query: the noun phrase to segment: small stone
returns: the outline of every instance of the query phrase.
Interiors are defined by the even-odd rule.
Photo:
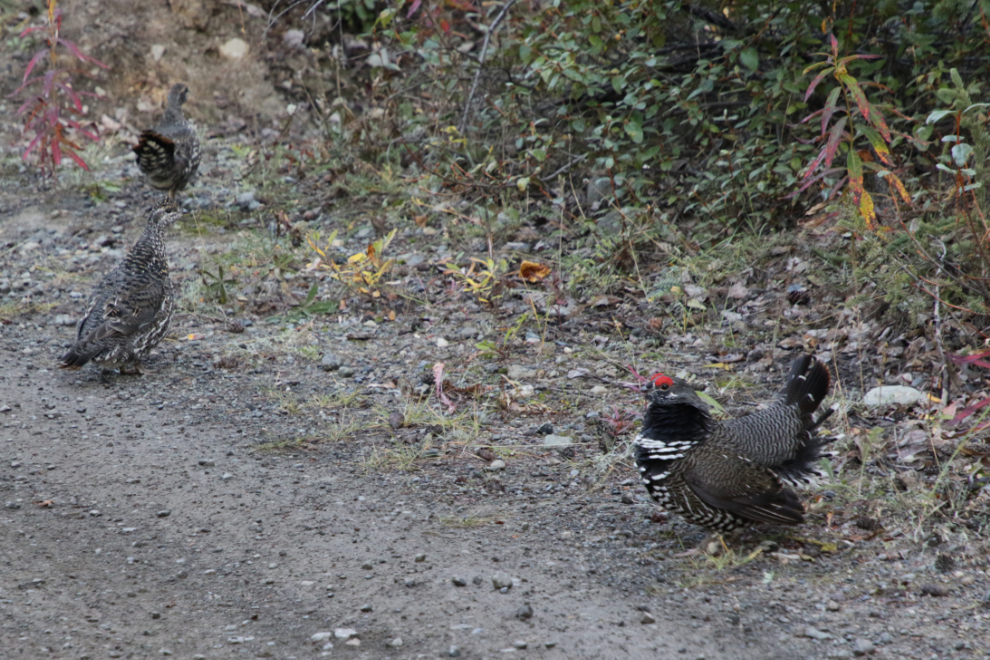
[[[506,375],[511,380],[517,381],[535,378],[537,374],[537,370],[535,369],[518,365],[513,365],[508,367]]]
[[[514,649],[515,648],[521,650],[523,650],[527,648],[527,642],[523,640],[517,640],[513,642]]]
[[[480,586],[483,582],[483,578],[480,576],[474,576],[472,579],[472,583],[477,586]]]
[[[153,44],[151,50],[152,56],[155,62],[159,62],[163,56],[166,49],[163,45],[157,44]]]
[[[807,626],[804,631],[804,636],[810,638],[820,640],[825,640],[833,638],[829,633],[821,631],[811,626]]]
[[[439,336],[436,340],[436,344],[438,348],[444,348],[448,346],[449,346],[449,342],[444,338]]]
[[[460,657],[461,653],[460,647],[455,645],[451,645],[448,650],[448,657]]]
[[[486,469],[490,471],[498,471],[503,470],[506,466],[506,462],[500,459],[496,459],[489,464]]]
[[[320,365],[321,369],[328,371],[337,370],[341,365],[341,361],[339,357],[331,353],[327,353],[322,357]]]
[[[156,516],[160,518],[164,518],[169,516],[171,512],[170,510],[162,510],[157,512]]]
[[[5,503],[5,508],[12,510],[16,510],[21,508],[20,504],[16,502],[9,501]]]
[[[420,553],[420,554],[415,555],[414,560],[416,563],[420,563],[425,562],[426,558],[426,554],[424,553]]]
[[[512,579],[506,572],[499,572],[492,576],[492,583],[494,588],[499,590],[504,588],[508,589],[512,587]]]
[[[213,460],[207,459],[200,459],[198,462],[199,465],[203,467],[215,467],[215,463]]]
[[[411,588],[416,587],[418,583],[414,578],[408,577],[404,579],[404,584],[407,588]]]
[[[158,612],[151,612],[150,617],[154,620],[160,619],[162,615]]]
[[[649,612],[644,612],[643,616],[641,619],[641,623],[647,625],[656,623],[656,618]]]
[[[397,637],[386,643],[386,645],[393,648],[397,648],[403,646],[403,641],[401,638]]]
[[[544,446],[553,446],[564,447],[572,445],[574,442],[571,437],[552,434],[544,436],[543,443]]]
[[[252,191],[247,191],[236,196],[236,205],[246,210],[249,209],[254,202],[256,202],[255,193]]]
[[[345,378],[349,378],[355,376],[355,371],[353,367],[347,366],[340,366],[337,372],[340,377]]]
[[[455,576],[451,578],[452,585],[459,587],[463,587],[467,585],[467,580],[463,577],[459,576]]]
[[[862,656],[874,653],[875,647],[873,643],[866,639],[862,638],[858,638],[854,641],[853,648],[854,655]]]
[[[394,411],[389,415],[388,422],[390,427],[394,430],[404,427],[405,422],[404,414],[398,411]]]
[[[302,48],[305,34],[302,30],[294,29],[290,29],[285,32],[283,36],[283,43],[288,47],[294,49]]]
[[[326,631],[316,633],[311,636],[311,641],[316,642],[325,642],[333,637],[333,633]]]
[[[224,473],[221,478],[224,482],[233,478],[233,475],[230,473]]]
[[[545,648],[550,649],[551,649],[557,646],[557,641],[553,640],[552,640],[544,642],[544,644]]]
[[[356,638],[352,638],[345,642],[346,645],[353,646],[360,646],[360,639]]]
[[[248,44],[243,40],[239,38],[232,38],[226,42],[220,47],[219,51],[222,57],[229,60],[238,60],[247,55],[249,48]]]
[[[532,608],[529,603],[525,603],[522,607],[518,608],[515,614],[516,618],[523,620],[527,620],[532,618],[534,613]]]
[[[357,636],[358,632],[354,629],[348,628],[338,628],[334,630],[334,637],[338,639],[348,640],[352,638]]]
[[[826,605],[826,610],[834,612],[841,610],[839,604],[834,600],[829,600]]]
[[[905,406],[914,405],[925,398],[925,394],[915,388],[904,386],[880,386],[872,389],[865,394],[863,398],[864,405],[874,407],[893,404]]]
[[[370,562],[366,562],[361,565],[361,569],[364,570],[372,570],[373,566],[374,565]]]
[[[373,610],[373,606],[369,604],[364,604],[360,609],[361,612],[372,612]]]

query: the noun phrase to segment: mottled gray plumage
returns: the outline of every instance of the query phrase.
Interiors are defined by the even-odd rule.
[[[136,155],[139,168],[145,175],[149,184],[156,189],[167,191],[170,197],[174,197],[177,192],[185,188],[197,170],[200,162],[201,154],[200,146],[194,127],[183,115],[182,106],[185,102],[188,94],[188,87],[182,83],[176,83],[171,89],[168,96],[165,114],[160,122],[153,128],[142,132],[137,146],[133,149]]]
[[[181,216],[178,207],[167,197],[163,197],[151,210],[145,230],[122,262],[107,275],[94,290],[87,315],[77,324],[76,344],[61,358],[61,368],[77,369],[91,361],[107,369],[120,368],[122,372],[138,371],[139,363],[161,340],[167,331],[174,307],[174,293],[169,274],[164,241],[166,229]]]
[[[827,441],[816,436],[815,429],[832,411],[826,413],[816,421],[814,413],[828,392],[830,380],[827,369],[810,355],[803,355],[794,361],[784,390],[780,398],[768,408],[729,421],[719,421],[712,418],[707,404],[683,381],[658,374],[651,378],[646,391],[648,404],[642,430],[635,440],[638,469],[651,496],[665,508],[681,514],[691,522],[719,532],[725,532],[755,522],[796,525],[804,521],[803,506],[794,492],[784,485],[805,482],[816,473],[815,466]]]

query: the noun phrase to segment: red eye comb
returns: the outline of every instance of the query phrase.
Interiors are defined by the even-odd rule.
[[[657,387],[668,386],[674,386],[674,381],[670,377],[665,375],[661,373],[656,373],[649,379],[652,384]]]

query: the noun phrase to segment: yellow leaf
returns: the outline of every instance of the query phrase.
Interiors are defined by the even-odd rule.
[[[348,263],[356,263],[364,261],[369,257],[364,253],[357,253],[348,258]]]
[[[523,261],[520,266],[519,273],[520,277],[530,282],[536,282],[541,280],[548,276],[553,271],[548,265],[527,261]]]

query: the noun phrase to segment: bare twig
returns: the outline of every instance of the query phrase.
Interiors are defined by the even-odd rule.
[[[465,130],[469,118],[471,105],[479,83],[481,74],[483,70],[487,52],[491,37],[517,0],[508,0],[502,9],[489,26],[486,32],[482,48],[481,53],[478,59],[478,68],[473,81],[471,89],[466,100],[461,120],[458,127],[459,132],[463,134]]]
[[[948,400],[948,363],[945,354],[941,336],[941,322],[939,289],[939,285],[935,283],[935,289],[933,313],[934,331],[934,337],[940,358],[941,364],[940,369],[942,389],[941,392],[941,399],[944,406]],[[941,253],[939,257],[938,268],[935,277],[936,283],[938,277],[942,271],[945,258],[947,253],[947,249],[944,243],[939,241],[941,248]]]

